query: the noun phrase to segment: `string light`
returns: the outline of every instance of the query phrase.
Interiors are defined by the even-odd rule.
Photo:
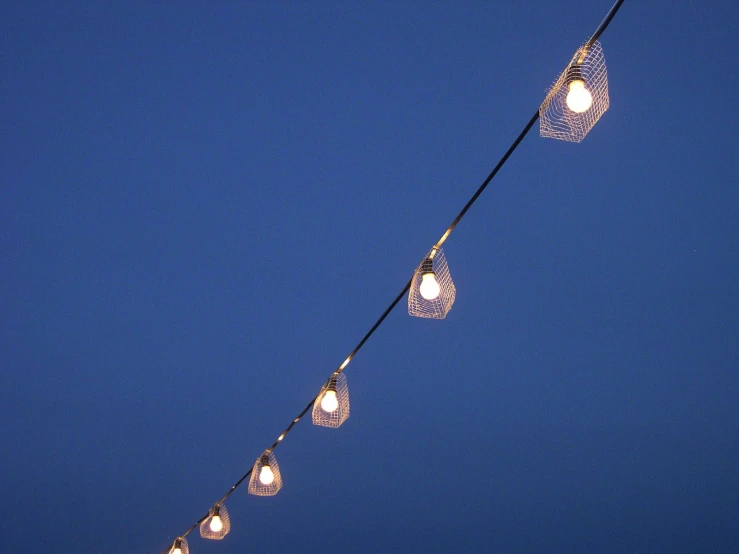
[[[452,280],[443,251],[435,247],[427,255],[415,271],[408,297],[408,313],[413,316],[425,318],[441,319],[445,318],[454,303],[456,295],[456,289]]]
[[[206,539],[221,540],[230,532],[230,520],[228,512],[225,505],[216,503],[210,511],[209,517],[203,520],[200,525],[200,536]]]
[[[279,466],[275,457],[271,450],[267,450],[257,459],[253,467],[248,487],[248,493],[259,496],[274,496],[282,487],[282,481]]]
[[[273,496],[282,488],[281,473],[273,452],[296,423],[313,407],[313,423],[331,427],[339,427],[349,416],[348,389],[343,371],[356,354],[408,292],[409,314],[421,317],[444,318],[453,305],[456,293],[441,246],[477,199],[489,184],[537,121],[541,117],[541,136],[579,142],[608,107],[607,78],[602,50],[597,40],[610,23],[625,0],[616,1],[589,41],[576,53],[568,67],[560,76],[540,107],[487,177],[468,201],[440,239],[416,269],[414,275],[322,388],[320,392],[289,425],[270,448],[265,451],[212,509],[172,543],[162,554],[189,554],[189,547],[185,537],[199,525],[203,538],[220,539],[230,531],[230,520],[223,502],[249,477],[248,493],[259,496]],[[569,124],[557,129],[557,112],[564,104],[570,118],[579,116],[583,119],[566,120]],[[432,310],[423,310],[424,302],[435,305]],[[571,126],[572,121],[579,122],[579,126]],[[317,414],[330,419],[316,418]]]
[[[567,67],[559,76],[540,107],[540,136],[579,143],[588,133],[607,109],[610,104],[605,59],[600,43],[596,41],[591,44],[587,43],[576,52]]]
[[[350,408],[348,386],[346,376],[342,373],[334,373],[329,379],[327,383],[323,385],[313,405],[312,416],[312,420],[315,425],[333,428],[337,428],[344,423],[350,414]]]

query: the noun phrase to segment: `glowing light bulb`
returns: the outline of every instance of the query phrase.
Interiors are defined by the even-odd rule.
[[[273,483],[274,479],[274,474],[271,469],[269,465],[264,465],[261,469],[259,477],[260,482],[264,485],[267,486]]]
[[[585,82],[581,79],[575,79],[570,82],[568,87],[569,91],[566,98],[566,104],[570,110],[576,113],[582,113],[588,110],[592,104],[592,95],[585,87]]]
[[[338,407],[338,403],[336,391],[332,390],[327,390],[323,396],[321,402],[321,409],[328,413],[333,413]]]
[[[176,547],[173,551],[172,549],[172,554],[182,554],[182,550],[178,547]]]
[[[434,300],[440,295],[440,287],[433,272],[429,272],[422,275],[422,282],[419,288],[419,291],[422,297],[427,300]]]
[[[223,525],[222,521],[219,515],[214,515],[211,520],[209,526],[211,531],[216,532],[222,531]]]

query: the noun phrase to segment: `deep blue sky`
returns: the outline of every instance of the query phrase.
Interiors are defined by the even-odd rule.
[[[362,337],[537,108],[552,81],[605,15],[611,0],[554,2],[320,3],[15,3],[4,6],[1,28],[0,381],[2,419],[0,469],[0,549],[4,552],[158,552],[208,509],[273,441]],[[446,321],[411,319],[403,302],[347,368],[353,416],[337,431],[300,423],[276,451],[286,485],[275,498],[250,497],[243,486],[228,501],[234,531],[220,544],[191,535],[191,554],[253,552],[739,552],[739,340],[737,33],[739,10],[735,1],[627,2],[602,38],[609,71],[611,107],[581,145],[540,139],[536,127],[444,246],[458,298]]]

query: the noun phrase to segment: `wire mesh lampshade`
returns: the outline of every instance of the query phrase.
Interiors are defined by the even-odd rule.
[[[350,408],[348,388],[346,377],[343,373],[333,374],[327,383],[323,385],[314,403],[312,413],[312,420],[315,425],[334,428],[338,428],[350,416]]]
[[[162,552],[162,554],[189,554],[189,549],[187,541],[184,537],[180,537],[175,540],[170,547]]]
[[[217,504],[211,510],[209,515],[200,525],[200,534],[202,538],[216,540],[222,540],[230,531],[230,519],[225,505]]]
[[[277,461],[273,453],[268,450],[261,456],[256,461],[253,467],[248,486],[248,493],[259,496],[273,496],[282,488],[282,481],[280,471]]]
[[[551,88],[539,109],[540,119],[540,136],[573,142],[580,142],[609,107],[608,81],[605,59],[600,43],[596,41],[588,48],[586,44],[577,51],[568,65]]]
[[[425,318],[443,319],[451,309],[456,297],[456,290],[450,274],[444,254],[441,249],[432,250],[415,270],[408,297],[408,313],[413,316]]]

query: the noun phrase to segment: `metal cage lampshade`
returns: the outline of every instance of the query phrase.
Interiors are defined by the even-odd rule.
[[[248,486],[248,493],[259,496],[273,496],[281,489],[283,484],[278,463],[273,453],[269,450],[260,456],[256,461],[253,467]]]
[[[578,50],[566,68],[549,91],[539,110],[540,118],[540,136],[573,142],[580,142],[609,107],[609,99],[607,73],[604,55],[600,43],[596,41],[590,46],[585,45]]]
[[[187,541],[184,537],[178,537],[167,550],[163,551],[163,554],[189,554],[189,547]]]
[[[333,428],[337,428],[346,421],[350,414],[350,408],[348,388],[346,377],[343,373],[334,373],[327,383],[323,385],[314,403],[312,413],[312,420],[314,425]]]
[[[456,289],[451,277],[446,259],[443,251],[439,248],[431,251],[416,269],[412,281],[408,298],[408,313],[413,316],[425,318],[443,319],[451,309],[456,297]]]
[[[219,540],[223,539],[230,531],[230,519],[225,505],[221,504],[217,504],[211,508],[209,516],[200,524],[200,534],[203,539]]]

